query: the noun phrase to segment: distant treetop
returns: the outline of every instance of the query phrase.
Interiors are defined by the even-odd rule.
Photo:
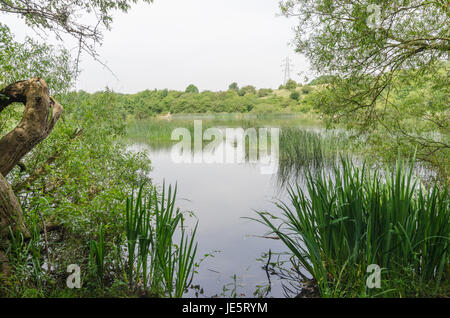
[[[185,93],[199,93],[199,90],[195,85],[191,84],[186,88]]]

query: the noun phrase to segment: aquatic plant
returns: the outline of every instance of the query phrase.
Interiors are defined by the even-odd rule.
[[[336,165],[331,174],[306,172],[306,190],[298,184],[289,188],[290,203],[280,202],[276,204],[282,214],[282,218],[267,212],[258,212],[259,217],[257,221],[265,225],[278,236],[298,260],[302,267],[310,273],[318,286],[321,296],[372,295],[377,294],[366,287],[366,269],[371,264],[379,265],[387,279],[383,280],[386,293],[393,292],[400,297],[413,290],[403,291],[397,288],[401,280],[410,279],[416,282],[419,287],[434,285],[432,292],[436,292],[449,271],[450,213],[448,191],[435,185],[427,189],[413,176],[413,164],[408,164],[398,161],[395,167],[381,171],[368,171],[366,166],[358,167],[349,159],[342,159],[340,165]]]
[[[175,205],[177,186],[173,191],[170,185],[166,194],[166,186],[163,184],[161,195],[155,189],[145,196],[143,191],[145,185],[141,185],[136,197],[132,195],[127,198],[126,209],[126,223],[125,228],[126,232],[128,271],[127,277],[130,284],[140,283],[144,289],[148,290],[152,293],[162,293],[169,297],[182,297],[193,275],[194,263],[197,247],[195,239],[197,224],[190,236],[186,234],[186,230],[183,223],[183,215]],[[175,246],[174,239],[177,232],[181,237],[179,243]]]

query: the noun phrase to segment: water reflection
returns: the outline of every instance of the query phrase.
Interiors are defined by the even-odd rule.
[[[224,132],[229,127],[245,130],[254,127],[281,128],[278,146],[274,148],[272,139],[267,139],[267,153],[261,152],[261,137],[256,144],[251,142],[244,135],[229,142],[226,138],[210,145],[216,138],[207,138],[195,147],[195,141],[191,139],[182,149],[172,142],[166,142],[175,127],[189,127],[188,132],[195,134],[192,117],[182,118],[180,122],[173,121],[162,128],[165,134],[154,129],[150,132],[146,131],[143,126],[136,126],[136,133],[144,132],[142,138],[135,138],[132,150],[146,153],[151,158],[153,170],[150,175],[156,185],[164,183],[178,184],[178,205],[182,210],[194,212],[199,221],[199,226],[197,238],[199,243],[198,256],[200,258],[207,254],[193,283],[200,287],[189,292],[188,296],[195,297],[198,290],[203,289],[205,297],[235,295],[253,297],[256,290],[260,295],[272,297],[294,297],[301,288],[300,278],[308,273],[288,270],[296,266],[287,262],[283,268],[283,252],[287,252],[284,246],[279,240],[268,238],[267,228],[257,222],[245,218],[256,218],[256,211],[267,211],[275,215],[279,212],[273,203],[279,200],[289,203],[286,188],[291,184],[298,183],[300,187],[304,187],[304,175],[305,171],[330,173],[340,157],[348,155],[349,143],[346,132],[326,130],[314,124],[302,124],[289,118],[278,118],[274,121],[256,121],[241,118],[231,121],[217,121],[217,116],[212,116],[220,132]],[[261,174],[261,163],[273,158],[273,149],[278,149],[276,168],[273,174]],[[268,254],[277,258],[279,266],[268,266]],[[174,160],[174,152],[182,157],[186,156],[190,160]],[[249,153],[253,149],[257,152],[256,158]],[[161,135],[161,140],[154,137],[157,133]],[[214,127],[213,123],[209,122],[206,127]],[[190,226],[197,221],[192,219]],[[228,156],[235,160],[227,160]]]
[[[269,293],[269,280],[264,265],[264,260],[258,261],[267,251],[287,252],[280,240],[263,238],[267,233],[267,228],[256,222],[244,218],[256,218],[256,211],[264,211],[277,212],[273,202],[287,199],[285,184],[302,180],[300,172],[308,161],[301,164],[293,161],[291,156],[285,153],[286,149],[299,151],[281,138],[279,159],[277,163],[277,174],[262,174],[260,163],[251,163],[247,152],[242,153],[242,145],[225,141],[215,149],[207,148],[210,156],[218,156],[217,151],[226,156],[227,151],[236,155],[236,147],[240,148],[241,159],[222,164],[214,160],[173,161],[174,143],[164,147],[158,146],[151,146],[146,143],[136,143],[130,148],[134,151],[145,152],[152,161],[153,170],[150,175],[154,183],[161,185],[163,181],[173,184],[177,183],[179,191],[178,202],[181,209],[194,212],[199,221],[198,237],[199,247],[198,257],[208,254],[214,255],[205,258],[193,283],[204,289],[204,296],[228,296],[233,291],[240,296],[253,297],[256,290],[270,297],[286,297],[286,292],[281,281],[283,277],[279,275],[271,276]],[[195,156],[195,150],[192,146],[189,156]],[[191,290],[188,295],[194,297],[197,290]],[[300,146],[307,147],[307,143],[300,143]],[[301,135],[307,139],[313,135]],[[248,150],[248,145],[244,149]]]

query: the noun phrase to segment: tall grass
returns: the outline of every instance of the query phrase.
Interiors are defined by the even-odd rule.
[[[29,225],[28,226],[30,233],[30,238],[25,238],[22,232],[15,233],[11,228],[9,228],[10,234],[10,244],[8,250],[8,254],[11,256],[15,274],[19,276],[24,280],[28,280],[30,279],[40,288],[44,287],[46,273],[43,267],[41,251],[44,245],[42,241],[39,226],[39,217],[37,213],[30,213]]]
[[[155,189],[149,195],[144,195],[142,184],[136,196],[132,195],[127,199],[126,210],[126,227],[128,270],[127,278],[130,284],[141,285],[145,289],[155,294],[162,293],[169,297],[182,297],[190,282],[189,278],[193,277],[194,261],[197,249],[197,243],[195,243],[196,227],[189,237],[183,225],[183,215],[175,206],[177,187],[173,190],[170,185],[167,192],[164,184],[160,197]],[[174,238],[178,232],[181,237],[179,242],[176,246]]]
[[[392,288],[391,294],[404,296],[415,291],[400,290],[397,283],[405,279],[412,279],[417,286],[433,286],[432,292],[437,292],[440,284],[449,271],[449,258],[450,216],[448,191],[437,186],[425,189],[413,175],[413,164],[398,162],[394,168],[383,171],[368,172],[364,165],[360,168],[348,160],[342,158],[340,167],[336,166],[331,174],[307,172],[305,190],[299,185],[289,188],[290,204],[281,202],[277,204],[282,214],[281,218],[260,211],[258,221],[266,225],[277,235],[315,280],[322,296],[366,296],[381,292],[368,290],[366,286],[366,270],[368,265],[376,264],[383,268],[384,288]],[[281,225],[276,224],[275,218],[281,221]]]
[[[101,286],[103,286],[103,282],[105,269],[105,245],[103,228],[103,224],[100,224],[98,231],[98,236],[99,240],[98,242],[93,240],[90,241],[90,247],[89,266],[95,273],[98,280]]]
[[[317,167],[322,167],[326,164],[334,164],[339,157],[339,155],[345,152],[348,147],[348,139],[344,132],[341,133],[333,131],[316,131],[294,128],[284,128],[280,137],[280,161],[284,161],[288,163],[294,164],[300,167],[306,167],[310,166]]]
[[[189,115],[174,115],[172,121],[161,120],[156,118],[130,122],[127,126],[127,130],[126,137],[134,141],[138,141],[147,143],[153,146],[163,146],[174,142],[171,138],[172,131],[177,128],[187,128],[193,137],[194,133],[194,120],[201,120],[203,130],[213,127],[244,128],[279,127],[281,128],[293,126],[318,126],[318,122],[310,119],[306,119],[300,116],[273,115],[267,116],[261,116],[245,114],[191,114]]]
[[[321,169],[334,165],[340,156],[348,153],[350,146],[349,140],[345,133],[333,131],[317,131],[294,128],[283,128],[280,137],[279,147],[280,147],[279,167],[277,177],[281,186],[287,185],[292,177],[296,177],[307,168],[314,170]]]

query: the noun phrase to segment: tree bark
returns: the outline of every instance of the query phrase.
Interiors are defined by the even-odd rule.
[[[14,83],[1,90],[0,93],[8,98],[0,100],[0,112],[9,105],[15,102],[19,102],[24,103],[25,107],[21,122],[10,132],[0,140],[0,172],[4,177],[18,164],[20,160],[40,142],[46,138],[52,130],[56,122],[62,114],[63,109],[61,105],[49,96],[49,91],[46,82],[39,78],[34,78],[27,80]]]
[[[2,240],[8,237],[10,233],[9,228],[11,228],[13,232],[19,232],[23,234],[27,237],[29,237],[29,233],[25,225],[22,211],[21,206],[13,192],[11,187],[3,176],[0,173],[0,237]],[[0,248],[4,246],[0,242]]]
[[[25,107],[21,121],[13,130],[0,139],[0,272],[3,276],[7,276],[9,272],[8,265],[8,259],[5,251],[10,234],[10,229],[15,233],[22,233],[26,238],[30,235],[25,224],[21,206],[11,187],[5,178],[8,173],[18,164],[23,157],[50,134],[56,122],[62,114],[63,107],[50,96],[47,84],[41,78],[33,78],[28,80],[14,83],[0,90],[0,113],[8,106],[13,103],[18,102],[23,103]]]

